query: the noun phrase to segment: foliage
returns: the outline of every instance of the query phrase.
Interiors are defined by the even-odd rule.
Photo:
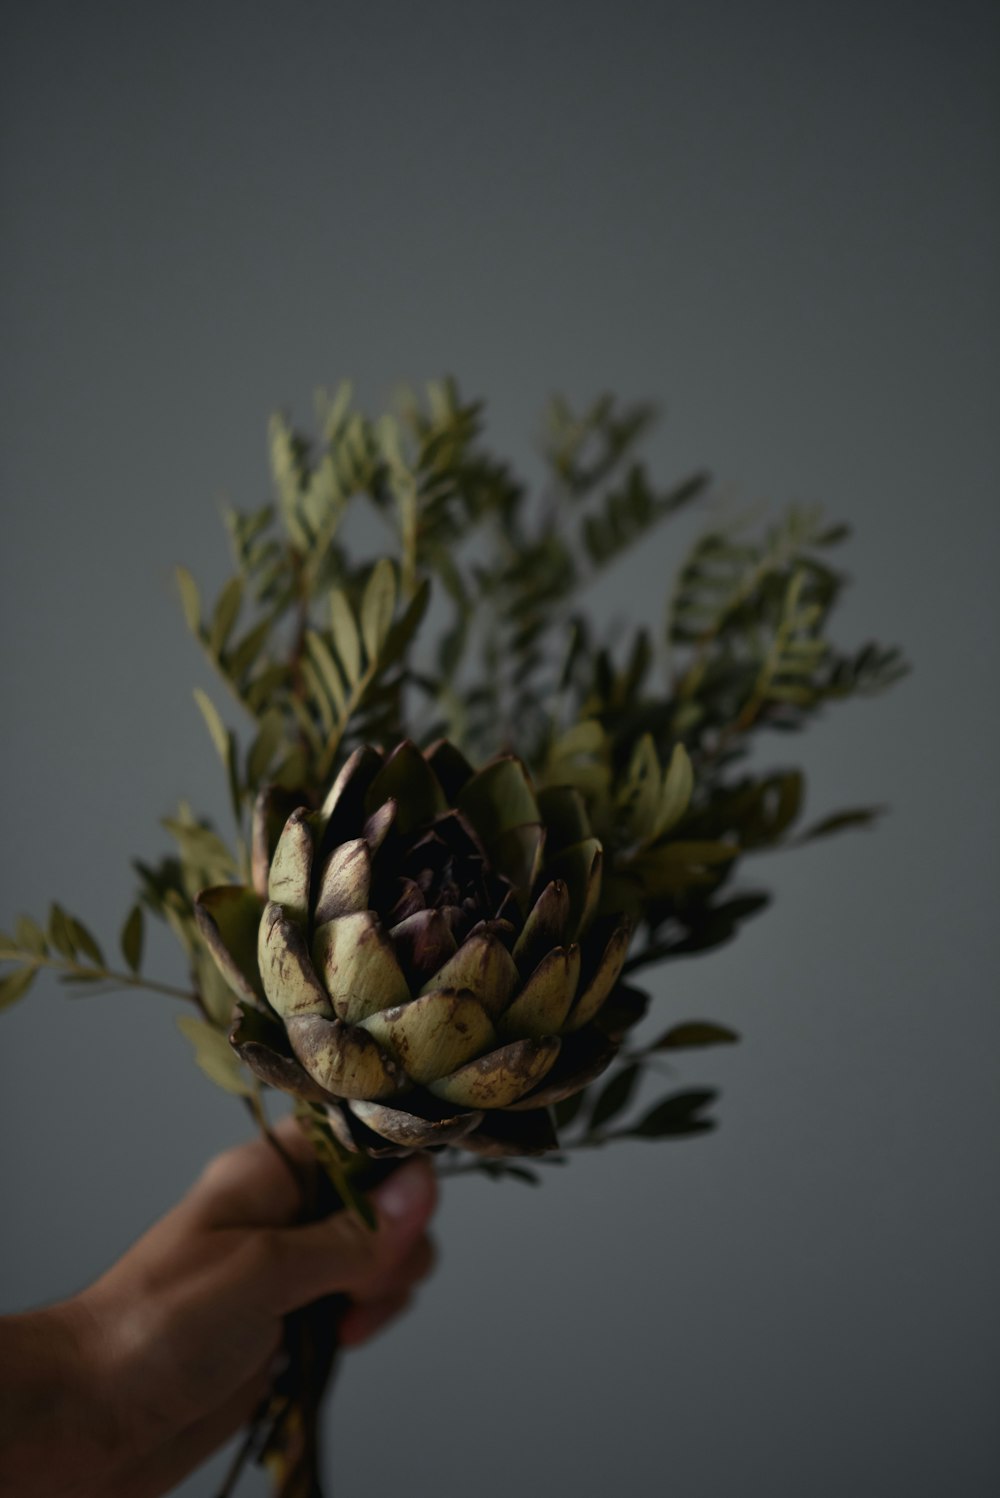
[[[225,515],[236,570],[212,600],[183,567],[176,576],[184,618],[227,693],[221,704],[199,689],[195,700],[224,773],[235,833],[229,839],[185,804],[163,823],[176,849],[154,866],[137,862],[138,897],[121,930],[121,965],[111,967],[84,924],[54,904],[44,928],[24,916],[0,942],[0,1007],[21,999],[44,967],[81,990],[137,985],[189,1000],[198,1010],[183,1021],[203,1068],[226,1088],[252,1094],[256,1086],[221,1043],[233,1004],[196,928],[191,901],[202,886],[250,877],[250,812],[265,785],[316,806],[337,764],[358,744],[451,738],[474,762],[513,748],[544,790],[546,817],[571,826],[581,807],[606,851],[605,902],[639,922],[639,942],[627,969],[727,942],[767,898],[724,891],[743,855],[870,823],[878,808],[843,810],[798,833],[804,786],[798,769],[740,770],[760,730],[800,731],[831,703],[884,690],[907,670],[898,650],[871,643],[845,650],[831,639],[828,626],[847,579],[827,559],[849,532],[812,509],[793,507],[761,529],[742,523],[705,532],[679,565],[659,638],[643,627],[614,647],[594,631],[584,591],[606,568],[708,492],[708,475],[696,473],[663,487],[637,454],[653,409],[603,396],[581,413],[554,399],[543,423],[544,486],[537,495],[482,440],[483,409],[445,379],[374,420],[355,408],[349,385],[320,396],[314,437],[277,415],[269,429],[274,501]],[[702,1132],[710,1094],[699,1091],[670,1096],[623,1130],[608,1131],[631,1107],[642,1069],[659,1050],[735,1039],[731,1032],[694,1022],[676,1027],[595,1088],[558,1106],[555,1122],[588,1146],[622,1134],[646,1139]],[[191,990],[160,985],[142,973],[144,915],[166,921],[186,954]],[[388,538],[374,565],[351,550],[344,523],[359,507],[377,516]],[[484,1160],[479,1169],[530,1179],[528,1168]]]

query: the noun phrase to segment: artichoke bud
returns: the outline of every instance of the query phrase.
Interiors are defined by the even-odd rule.
[[[484,1154],[536,1153],[556,1145],[547,1107],[587,1085],[610,1063],[631,1010],[617,1001],[631,927],[627,920],[600,917],[603,853],[577,792],[561,786],[537,792],[522,761],[505,754],[477,771],[444,739],[423,752],[406,740],[388,754],[364,745],[347,758],[318,813],[305,796],[289,809],[287,792],[265,792],[254,811],[253,888],[223,887],[203,892],[196,903],[201,934],[243,1007],[229,1038],[245,1062],[263,1081],[314,1103],[323,1102],[337,1138],[350,1149],[389,1155],[453,1144]]]

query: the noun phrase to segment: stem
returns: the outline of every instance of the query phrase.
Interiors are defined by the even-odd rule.
[[[46,956],[36,952],[6,947],[0,956],[1,961],[21,961],[27,965],[60,969],[76,974],[85,974],[96,982],[103,981],[121,987],[142,989],[197,1004],[199,1000],[197,993],[143,978],[135,974],[126,974],[105,968],[84,964],[68,958]]]

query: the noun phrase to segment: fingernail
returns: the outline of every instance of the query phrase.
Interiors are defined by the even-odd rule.
[[[433,1183],[430,1171],[425,1161],[414,1160],[397,1169],[377,1190],[376,1195],[380,1211],[387,1219],[400,1220],[418,1215],[430,1205],[433,1193]]]

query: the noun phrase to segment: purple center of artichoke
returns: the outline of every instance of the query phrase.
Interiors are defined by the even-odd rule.
[[[495,919],[510,894],[511,884],[490,866],[484,852],[458,814],[452,811],[438,818],[433,825],[402,841],[393,858],[380,861],[393,872],[376,895],[376,902],[385,912],[390,927],[423,910],[439,910],[444,914],[456,940],[460,942],[477,922]]]

